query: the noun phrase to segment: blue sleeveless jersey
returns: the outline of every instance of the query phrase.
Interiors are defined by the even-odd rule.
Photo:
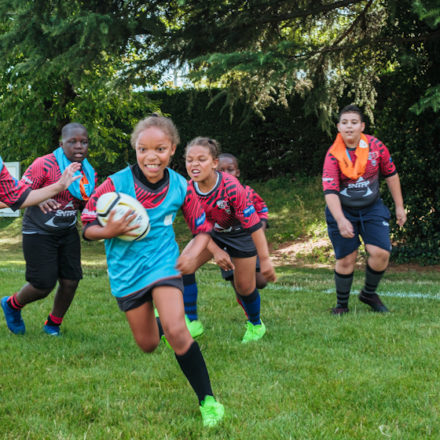
[[[0,155],[0,173],[2,171],[3,167],[4,166],[3,161]]]
[[[116,238],[105,240],[105,246],[111,291],[115,297],[123,297],[136,292],[162,279],[179,276],[180,274],[175,267],[179,252],[173,228],[173,223],[177,212],[184,202],[187,191],[187,182],[182,176],[168,168],[169,174],[169,188],[166,196],[158,207],[146,210],[150,220],[151,230],[142,240],[129,242]],[[110,176],[115,187],[115,191],[125,193],[136,198],[134,181],[130,166]]]

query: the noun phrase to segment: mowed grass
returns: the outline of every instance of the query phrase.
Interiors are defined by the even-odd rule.
[[[215,394],[226,407],[227,416],[219,428],[203,430],[195,396],[179,369],[173,353],[162,344],[154,354],[144,355],[136,346],[124,317],[110,294],[105,268],[93,257],[85,267],[85,276],[63,325],[64,335],[60,338],[47,337],[41,330],[54,296],[28,306],[22,311],[28,330],[25,336],[11,335],[3,322],[0,327],[1,376],[0,389],[0,424],[2,439],[199,439],[317,439],[440,438],[439,368],[440,302],[438,273],[389,273],[381,286],[392,313],[384,315],[373,314],[352,295],[351,313],[341,318],[329,315],[329,309],[334,303],[331,270],[278,268],[279,282],[262,291],[262,315],[269,331],[260,343],[241,345],[245,319],[230,287],[222,281],[216,266],[208,265],[198,274],[200,293],[200,316],[206,327],[206,333],[199,339],[210,373]],[[19,289],[24,280],[24,265],[3,260],[0,264],[1,292],[7,294]],[[356,276],[354,292],[361,288],[362,276]]]
[[[240,342],[245,329],[245,316],[235,300],[231,287],[221,279],[218,268],[210,263],[199,271],[199,313],[207,332],[198,340],[204,354],[216,397],[226,406],[226,418],[219,427],[204,430],[195,396],[179,368],[172,351],[161,344],[153,354],[144,354],[137,348],[123,314],[110,294],[102,243],[83,243],[84,277],[63,325],[64,336],[55,339],[42,333],[42,326],[52,306],[53,293],[44,300],[28,305],[23,312],[27,328],[26,336],[10,334],[0,314],[0,439],[340,439],[403,439],[440,438],[439,353],[440,272],[432,270],[387,273],[381,285],[381,293],[392,313],[385,315],[374,314],[358,301],[356,294],[362,286],[363,272],[356,271],[349,315],[341,317],[330,316],[329,310],[335,303],[332,268],[277,267],[278,281],[262,291],[262,317],[268,329],[267,335],[258,343],[244,345]],[[7,296],[24,284],[24,266],[20,247],[19,220],[0,220],[0,293]],[[295,198],[281,193],[273,207],[275,229],[280,234],[288,234],[290,221],[303,236],[319,229],[319,193],[304,188],[297,192],[300,201],[309,196],[315,209],[305,212],[291,208],[290,216],[281,212]],[[186,233],[180,219],[176,224],[182,244]],[[296,216],[307,216],[304,222]]]

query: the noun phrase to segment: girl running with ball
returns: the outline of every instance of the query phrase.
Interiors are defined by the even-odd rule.
[[[143,352],[154,352],[160,341],[160,332],[154,313],[153,301],[159,313],[164,334],[175,353],[176,358],[183,372],[197,395],[204,426],[215,426],[224,416],[224,407],[214,398],[206,365],[198,344],[192,338],[186,326],[182,294],[183,288],[181,274],[195,271],[194,262],[207,245],[211,228],[192,188],[182,176],[167,167],[179,142],[179,136],[176,128],[169,118],[153,115],[138,122],[131,136],[131,143],[136,152],[137,163],[110,176],[96,191],[83,212],[82,220],[86,224],[83,234],[86,239],[93,240],[105,239],[105,244],[111,291],[116,298],[119,307],[125,314],[136,342]],[[112,211],[105,226],[98,225],[96,211],[96,201],[102,194],[113,191],[125,193],[134,197],[144,206],[150,219],[151,229],[147,236],[137,241],[123,241],[117,237],[131,232],[137,226],[129,226],[134,217],[129,211],[118,221]],[[173,222],[179,208],[182,208],[185,219],[195,237],[189,246],[180,256],[173,229]]]

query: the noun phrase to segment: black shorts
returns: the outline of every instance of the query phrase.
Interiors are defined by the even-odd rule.
[[[230,257],[237,258],[246,258],[253,257],[257,255],[257,251],[252,237],[249,233],[243,231],[239,233],[219,233],[212,230],[211,235],[213,240],[219,247],[227,252]]]
[[[154,288],[162,286],[169,286],[174,287],[178,289],[183,293],[184,288],[181,276],[176,278],[171,278],[158,281],[134,293],[127,295],[123,297],[116,297],[117,302],[119,307],[121,311],[126,312],[136,308],[147,302],[152,302],[152,292]]]
[[[26,263],[26,279],[33,287],[41,289],[52,289],[55,285],[58,279],[77,280],[82,279],[81,256],[81,251],[79,235],[76,228],[68,229],[64,235],[24,234],[22,243],[24,256]]]

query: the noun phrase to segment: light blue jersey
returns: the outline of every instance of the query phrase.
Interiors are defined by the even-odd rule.
[[[105,245],[111,291],[114,296],[120,298],[136,292],[153,284],[160,280],[181,275],[175,267],[179,253],[173,228],[173,223],[177,212],[184,202],[187,191],[187,183],[185,178],[169,168],[169,188],[166,196],[159,206],[146,210],[150,220],[151,229],[147,236],[138,241],[124,241],[118,238],[109,239],[105,240]],[[136,198],[134,179],[131,169],[128,167],[110,176],[116,192],[121,192]]]

